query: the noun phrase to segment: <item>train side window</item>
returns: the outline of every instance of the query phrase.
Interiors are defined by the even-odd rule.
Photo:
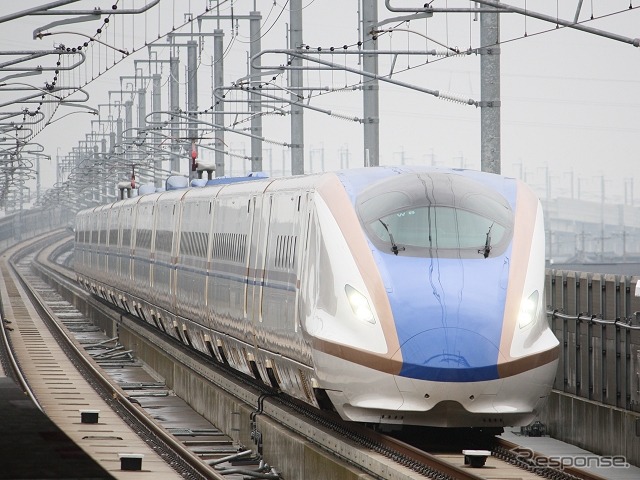
[[[276,268],[280,266],[280,258],[282,255],[281,251],[282,249],[282,237],[283,236],[279,235],[276,238],[276,257],[274,260],[274,264]]]
[[[142,228],[136,230],[136,238],[135,245],[137,248],[150,249],[151,243],[151,230]]]
[[[292,237],[291,248],[291,252],[290,259],[289,268],[293,267],[295,263],[296,251],[297,240],[297,236]]]
[[[213,234],[212,258],[215,258],[239,263],[244,261],[244,257],[246,253],[246,235],[238,233],[225,233],[217,232]],[[202,237],[202,257],[206,256],[206,250],[209,238],[207,233],[201,233]]]
[[[122,233],[122,246],[125,247],[129,247],[131,243],[131,230],[128,228],[123,228]]]
[[[157,251],[162,251],[170,254],[173,241],[173,231],[169,230],[156,230],[156,242],[155,246]]]
[[[276,268],[287,269],[292,268],[295,263],[295,259],[297,242],[297,236],[283,235],[278,235],[276,238],[276,245],[274,261],[274,267]]]

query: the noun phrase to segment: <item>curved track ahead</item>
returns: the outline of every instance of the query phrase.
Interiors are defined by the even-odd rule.
[[[143,455],[145,473],[156,478],[184,478],[183,474],[186,470],[194,478],[221,478],[206,465],[186,449],[159,428],[142,412],[128,401],[125,395],[107,379],[94,362],[82,353],[83,349],[64,326],[53,321],[54,316],[48,306],[40,300],[23,278],[25,269],[29,268],[29,262],[20,262],[29,251],[39,248],[38,240],[26,244],[21,244],[6,252],[0,260],[0,294],[3,300],[4,321],[11,321],[7,336],[7,349],[11,354],[17,375],[25,384],[25,388],[45,413],[79,446],[116,478],[139,478],[141,473],[120,469],[120,456]],[[81,410],[100,410],[100,423],[90,424],[81,422]],[[58,233],[45,239],[46,244],[57,240]],[[175,465],[175,459],[184,459]]]

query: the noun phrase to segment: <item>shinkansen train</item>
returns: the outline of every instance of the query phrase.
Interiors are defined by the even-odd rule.
[[[80,212],[76,221],[75,267],[79,283],[89,291],[216,360],[317,407],[334,409],[343,419],[366,423],[455,427],[494,427],[528,424],[548,395],[555,375],[559,351],[558,342],[548,326],[544,296],[544,235],[542,207],[533,192],[519,180],[475,171],[421,167],[374,167],[291,177],[235,182],[138,196]]]

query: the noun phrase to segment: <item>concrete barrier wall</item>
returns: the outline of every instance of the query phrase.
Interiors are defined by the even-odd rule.
[[[541,413],[538,419],[547,426],[547,432],[550,436],[600,455],[608,456],[623,455],[627,462],[640,467],[640,417],[637,413],[605,405],[579,397],[561,392],[553,391],[545,408]]]

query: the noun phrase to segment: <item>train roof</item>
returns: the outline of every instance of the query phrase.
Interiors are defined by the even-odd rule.
[[[503,196],[513,207],[515,200],[514,192],[516,180],[512,178],[490,173],[472,170],[426,166],[390,166],[386,167],[366,167],[339,171],[335,172],[355,206],[360,194],[377,182],[394,176],[408,173],[423,174],[435,173],[461,176],[477,182],[487,188]]]
[[[207,186],[172,190],[148,194],[117,201],[113,204],[100,206],[85,210],[96,212],[104,208],[115,206],[121,207],[127,204],[154,202],[158,200],[165,201],[177,200],[181,198],[189,199],[208,198],[219,196],[250,194],[256,194],[272,191],[313,189],[328,177],[336,176],[345,189],[354,205],[362,192],[378,181],[397,175],[409,173],[436,173],[460,175],[478,182],[505,197],[513,207],[514,197],[515,179],[494,174],[472,170],[424,166],[382,166],[380,167],[365,167],[327,172],[286,177],[270,178],[262,176],[224,178],[219,181],[209,181]]]

